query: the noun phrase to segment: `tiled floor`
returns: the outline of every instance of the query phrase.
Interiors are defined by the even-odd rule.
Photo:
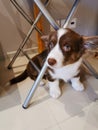
[[[51,98],[49,95],[48,90],[46,86],[42,87],[39,86],[35,93],[34,97],[33,97],[31,102],[31,106],[27,109],[26,110],[22,108],[22,105],[33,83],[33,81],[32,80],[28,78],[24,81],[15,85],[7,87],[4,86],[5,82],[7,82],[10,78],[19,73],[25,68],[25,63],[26,65],[27,61],[23,56],[22,58],[18,58],[14,65],[13,70],[7,70],[7,65],[9,61],[1,61],[0,64],[0,130],[98,130],[98,100],[95,99],[98,99],[98,80],[96,79],[92,76],[86,76],[86,80],[84,81],[86,88],[84,92],[77,92],[74,90],[72,88],[69,84],[65,84],[61,83],[62,89],[63,90],[62,95],[59,99],[56,100]]]

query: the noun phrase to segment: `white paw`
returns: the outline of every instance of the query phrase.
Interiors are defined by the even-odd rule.
[[[61,95],[61,91],[59,87],[51,87],[50,90],[50,96],[56,99]]]
[[[77,91],[83,91],[84,89],[84,85],[81,83],[77,84],[73,84],[72,87]]]

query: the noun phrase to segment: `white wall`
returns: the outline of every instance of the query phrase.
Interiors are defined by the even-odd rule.
[[[8,52],[15,51],[19,46],[23,39],[27,33],[31,26],[29,24],[19,13],[11,3],[10,0],[0,0],[0,51],[1,49],[4,54],[6,54]],[[28,4],[26,0],[22,1],[24,0],[15,0],[20,2],[18,2],[25,10],[26,8],[26,12],[30,14],[28,15],[31,15],[30,10],[29,4]],[[34,32],[31,37],[32,37],[32,40],[29,40],[29,44],[27,44],[27,46],[28,48],[32,46],[32,41],[35,45],[36,41],[36,39],[35,32]]]
[[[77,19],[77,28],[75,30],[81,34],[84,35],[98,35],[98,0],[80,0],[80,3],[78,8],[76,12],[74,17],[78,18]]]

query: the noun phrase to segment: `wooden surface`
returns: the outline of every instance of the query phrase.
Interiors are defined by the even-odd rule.
[[[38,34],[40,33],[36,31],[37,40],[38,44],[38,52],[42,52],[44,49],[44,44],[42,40],[41,39],[41,34]],[[37,27],[43,32],[44,29],[43,24],[43,18],[41,17],[37,23]],[[39,11],[38,7],[34,4],[34,16],[36,19],[37,14],[38,16]]]

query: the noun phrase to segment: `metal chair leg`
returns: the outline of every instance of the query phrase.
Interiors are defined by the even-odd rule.
[[[29,31],[27,35],[23,41],[20,45],[16,53],[11,61],[8,66],[8,69],[11,69],[13,64],[18,56],[25,45],[27,41],[31,35],[33,30],[34,30],[36,24],[40,18],[42,14],[41,12],[40,12],[34,22]]]
[[[29,104],[31,99],[35,92],[43,76],[44,75],[47,68],[46,61],[41,71],[38,76],[31,89],[29,92],[29,93],[26,98],[23,105],[22,106],[25,110],[27,108]]]
[[[26,13],[20,6],[16,1],[17,0],[10,0],[11,2],[21,14],[28,22],[32,25],[30,30],[29,31],[27,35],[23,41],[20,45],[13,58],[9,64],[8,67],[8,69],[11,69],[13,64],[18,56],[25,45],[31,34],[34,29],[36,29],[42,36],[43,34],[38,28],[36,25],[36,24],[40,18],[42,14],[41,12],[40,12],[35,20],[36,21],[32,21]],[[45,3],[46,7],[47,5],[49,0],[46,0]]]
[[[34,93],[38,86],[40,82],[40,81],[42,78],[47,68],[46,61],[39,75],[33,85],[29,93],[26,98],[24,103],[22,107],[25,109],[27,108],[31,99],[34,94]],[[50,23],[54,28],[55,30],[59,29],[59,27],[52,17],[51,16],[47,11],[43,4],[42,4],[40,0],[34,0],[37,5],[40,9],[42,13],[43,13]],[[64,25],[63,26],[64,28],[67,27],[68,23],[73,15],[74,11],[75,11],[80,0],[76,0],[72,7],[71,11],[70,11],[66,20],[65,21]],[[98,77],[98,76],[90,64],[86,61],[84,61],[84,65],[85,64],[88,69],[89,67],[90,72],[91,70],[92,72],[97,79]]]
[[[33,85],[30,91],[29,92],[29,93],[26,98],[23,105],[21,106],[25,109],[28,107],[29,103],[35,92],[35,91],[37,88],[45,72],[47,68],[46,61],[39,75]],[[36,4],[37,4],[41,11],[45,16],[53,27],[54,27],[55,30],[58,30],[59,28],[58,24],[56,23],[52,17],[48,12],[44,5],[43,4],[40,0],[34,0]],[[75,10],[76,9],[73,9],[77,7],[77,1],[72,8],[72,12],[71,13],[70,11],[68,17],[69,15],[70,19]],[[66,19],[66,21],[65,24],[67,21]],[[67,27],[67,24],[66,25]]]
[[[43,1],[38,0],[34,0],[34,1],[39,8],[43,14],[47,19],[49,21],[50,25],[52,25],[55,30],[58,30],[59,28],[59,26],[55,21],[47,10],[46,8],[42,2]]]
[[[32,25],[34,22],[35,21],[31,19],[28,15],[21,7],[16,0],[10,0],[10,1],[18,11],[28,22],[28,23]],[[42,36],[42,33],[36,25],[35,24],[35,28]]]
[[[22,50],[21,51],[26,57],[34,68],[36,69],[39,74],[40,72],[40,70],[38,66],[36,66],[36,65],[32,60],[27,54],[27,53]]]
[[[53,19],[44,6],[40,0],[34,0],[37,5],[45,16],[48,20],[50,23],[54,28],[56,30],[59,28],[57,24]],[[75,0],[75,2],[74,2],[72,7],[68,15],[65,20],[63,27],[64,28],[66,28],[67,27],[69,22],[70,22],[70,20],[72,17],[77,8],[78,4],[79,4],[80,0]],[[83,62],[85,65],[93,75],[95,78],[98,78],[98,74],[90,64],[85,60]]]
[[[79,4],[80,0],[75,0],[75,2],[74,2],[72,7],[68,15],[65,20],[63,27],[64,28],[66,28],[67,27],[69,22],[70,22],[70,20],[75,12]]]

